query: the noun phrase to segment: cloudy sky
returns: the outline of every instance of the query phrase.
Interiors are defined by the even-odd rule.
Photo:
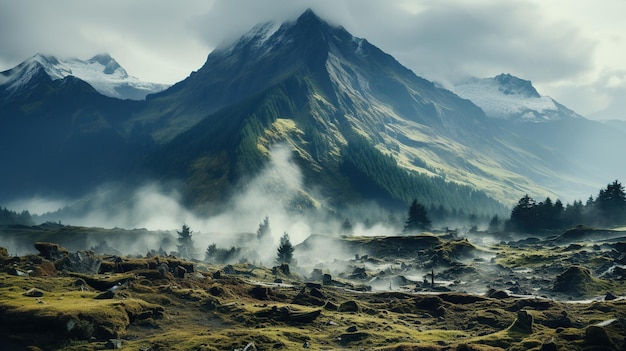
[[[626,1],[620,0],[523,0],[397,0],[393,1],[373,0],[189,0],[182,1],[134,0],[85,1],[81,0],[40,1],[36,0],[0,0],[0,71],[8,69],[36,53],[87,59],[98,53],[108,52],[131,74],[143,80],[164,83],[175,83],[201,67],[210,51],[223,42],[233,40],[259,22],[292,20],[307,8],[311,8],[321,17],[332,23],[342,25],[355,36],[364,38],[393,56],[420,76],[445,83],[467,76],[491,77],[501,73],[509,73],[532,81],[541,94],[551,96],[561,103],[590,118],[626,118],[626,22],[622,18],[626,11]]]

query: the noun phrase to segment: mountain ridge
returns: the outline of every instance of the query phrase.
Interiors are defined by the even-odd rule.
[[[400,205],[415,197],[432,206],[470,210],[491,209],[513,203],[525,193],[556,197],[561,193],[588,183],[589,179],[579,177],[581,166],[550,148],[494,121],[476,104],[417,75],[365,39],[354,37],[342,27],[328,24],[310,10],[294,21],[259,25],[233,43],[219,47],[208,55],[206,63],[183,80],[159,93],[148,95],[145,101],[102,100],[95,91],[86,98],[63,108],[57,106],[52,93],[32,93],[9,103],[12,118],[0,118],[8,133],[23,120],[42,118],[32,107],[44,103],[54,108],[42,115],[50,119],[92,118],[88,124],[68,124],[70,130],[86,137],[91,130],[106,133],[100,146],[83,149],[97,155],[105,151],[102,146],[109,142],[122,145],[123,163],[107,157],[101,166],[118,179],[129,178],[181,182],[184,203],[193,207],[203,207],[209,202],[223,202],[262,169],[271,157],[272,144],[287,144],[303,174],[305,184],[294,200],[313,205],[330,200],[336,209],[347,203],[373,200]],[[76,91],[62,90],[62,81],[41,77],[41,87],[70,96],[90,87],[75,86]],[[533,94],[523,81],[509,96],[518,91]],[[57,137],[42,134],[48,144]],[[96,57],[93,62],[106,61],[106,57]],[[13,140],[19,145],[27,145],[28,141]],[[458,194],[465,196],[470,200],[461,200]],[[72,142],[64,139],[70,149]],[[14,171],[18,179],[20,169]]]

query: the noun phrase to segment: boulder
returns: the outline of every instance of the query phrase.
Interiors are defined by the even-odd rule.
[[[57,270],[84,274],[96,274],[99,272],[102,261],[97,257],[93,251],[79,251],[75,253],[67,253],[55,262],[55,266]]]
[[[585,329],[585,335],[584,339],[586,343],[590,345],[601,346],[605,347],[608,349],[614,349],[615,346],[604,328],[600,326],[596,325],[591,325]]]
[[[590,270],[582,266],[575,265],[569,268],[564,272],[556,277],[555,283],[552,291],[565,293],[580,296],[587,295],[592,292],[598,290],[600,286],[597,280],[592,277]]]
[[[529,334],[533,332],[533,316],[524,310],[520,310],[517,314],[517,318],[509,328],[511,330],[523,333]]]
[[[34,245],[37,250],[39,251],[39,255],[44,258],[51,261],[55,261],[61,259],[70,253],[69,251],[63,247],[59,245],[54,243],[44,242],[36,242]]]
[[[344,302],[339,305],[338,310],[340,312],[357,312],[361,311],[356,301],[350,300],[345,302]]]

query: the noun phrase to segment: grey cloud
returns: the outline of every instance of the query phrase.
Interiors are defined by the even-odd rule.
[[[578,76],[591,68],[594,43],[579,32],[573,25],[566,23],[552,23],[536,4],[525,2],[468,3],[457,1],[436,1],[424,10],[410,17],[400,17],[405,23],[391,23],[383,31],[393,30],[394,32],[371,33],[370,41],[395,55],[401,62],[420,74],[433,79],[453,79],[460,75],[492,76],[504,72],[516,74],[528,79],[550,81]]]
[[[355,36],[364,38],[393,56],[417,74],[431,80],[446,81],[469,75],[484,77],[506,72],[531,80],[540,88],[547,87],[555,99],[560,99],[560,86],[578,86],[581,77],[591,74],[595,67],[597,38],[590,38],[580,23],[555,20],[554,6],[544,6],[541,2],[485,0],[477,1],[455,0],[422,1],[404,0],[389,1],[367,0],[306,0],[294,1],[272,0],[191,0],[183,2],[156,1],[152,0],[91,2],[71,0],[46,1],[24,0],[18,1],[0,0],[0,70],[7,69],[38,52],[83,58],[102,52],[109,52],[133,75],[145,80],[173,83],[182,80],[192,71],[201,67],[210,51],[219,44],[233,40],[260,22],[293,20],[307,8],[312,8],[318,15],[332,23],[342,25]],[[590,110],[580,100],[573,109]]]

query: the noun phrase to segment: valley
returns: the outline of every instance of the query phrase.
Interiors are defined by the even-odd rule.
[[[88,250],[70,251],[59,245],[36,241],[30,254],[16,257],[3,250],[0,280],[0,312],[5,350],[95,350],[107,349],[150,350],[243,350],[300,349],[323,350],[339,349],[406,350],[622,350],[626,336],[626,230],[574,229],[560,233],[545,233],[537,237],[508,237],[503,233],[467,233],[466,237],[450,231],[435,231],[403,236],[364,236],[312,235],[295,247],[293,264],[264,265],[240,259],[238,263],[219,264],[180,259],[159,250],[131,256],[119,256]],[[53,233],[21,227],[15,235],[61,241],[68,232],[94,236],[94,228],[71,227]],[[164,233],[123,233],[136,239]],[[256,234],[243,234],[241,242],[256,243]],[[114,243],[117,233],[96,230]],[[3,237],[11,236],[11,229],[3,228]]]

